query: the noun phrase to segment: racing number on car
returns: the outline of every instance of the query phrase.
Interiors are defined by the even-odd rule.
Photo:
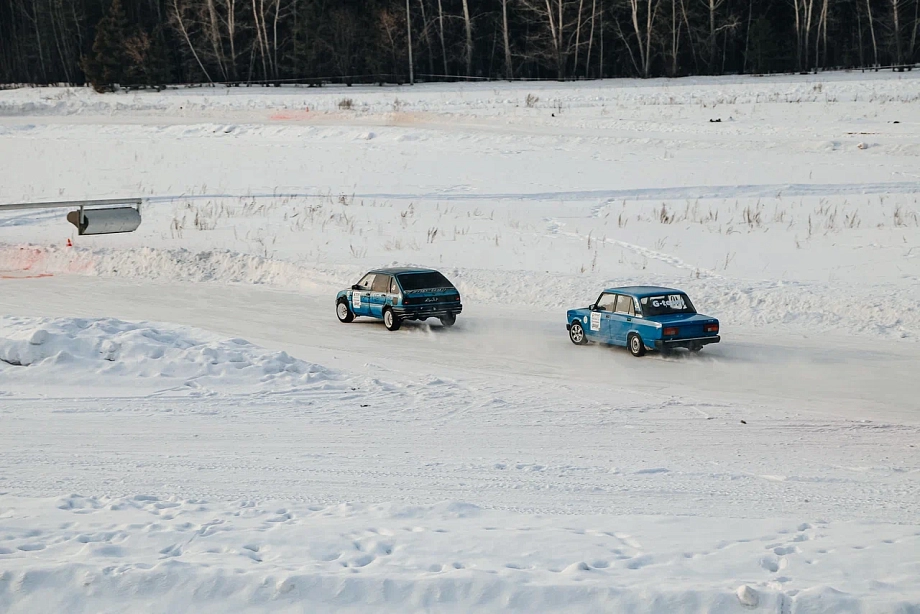
[[[353,292],[352,303],[354,309],[361,309],[361,296],[359,291]]]
[[[593,331],[599,331],[601,322],[601,314],[598,312],[591,313],[591,317],[590,330]]]

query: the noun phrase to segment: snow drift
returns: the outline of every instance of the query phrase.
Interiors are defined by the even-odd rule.
[[[0,388],[21,389],[41,383],[39,390],[46,391],[50,388],[67,387],[70,395],[98,394],[100,387],[115,387],[125,391],[200,394],[222,392],[256,392],[322,388],[341,379],[340,375],[317,365],[293,358],[284,352],[267,351],[239,338],[227,339],[190,327],[143,322],[132,323],[110,318],[93,319],[2,317],[0,321]]]

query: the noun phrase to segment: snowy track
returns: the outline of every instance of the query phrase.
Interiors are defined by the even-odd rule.
[[[920,408],[915,390],[920,340],[920,80],[915,75],[839,74],[803,77],[557,84],[438,85],[410,88],[220,89],[100,96],[79,89],[17,90],[0,93],[0,202],[131,195],[149,196],[137,233],[77,238],[58,212],[0,214],[0,612],[30,612],[586,612],[838,614],[848,612],[915,614],[920,606]],[[565,334],[563,310],[590,302],[602,287],[636,283],[672,285],[686,289],[700,310],[720,318],[724,342],[693,356],[633,358],[623,349],[572,346]],[[393,334],[376,322],[337,323],[331,297],[369,268],[388,264],[437,266],[459,285],[465,308],[454,329],[410,324]],[[344,95],[354,98],[354,112],[338,109]]]
[[[96,441],[81,463],[96,470],[72,476],[71,491],[100,492],[116,476],[124,492],[150,492],[150,479],[161,481],[158,497],[173,492],[189,498],[237,499],[256,489],[272,498],[330,504],[358,494],[361,501],[386,502],[398,491],[402,500],[426,504],[444,500],[474,500],[487,507],[542,513],[665,513],[676,508],[689,515],[758,517],[764,513],[813,517],[872,518],[898,522],[920,502],[907,486],[916,482],[920,423],[909,382],[920,355],[920,347],[883,344],[866,353],[855,343],[747,335],[693,356],[633,358],[622,349],[572,346],[560,318],[471,308],[452,330],[411,324],[395,335],[369,319],[344,326],[335,320],[329,300],[265,289],[194,284],[140,284],[75,277],[3,281],[0,309],[13,313],[22,300],[40,315],[96,316],[102,304],[109,315],[134,320],[161,319],[243,337],[310,362],[362,375],[344,391],[245,397],[231,403],[191,373],[187,388],[170,381],[169,391],[132,398],[42,400],[15,393],[4,406],[37,406],[28,418],[11,408],[10,435],[23,457],[7,447],[7,489],[14,493],[34,492],[49,469],[73,454],[68,441]],[[56,453],[28,435],[52,416]],[[4,389],[17,385],[16,373],[7,368]],[[303,499],[302,483],[309,482],[311,495]]]

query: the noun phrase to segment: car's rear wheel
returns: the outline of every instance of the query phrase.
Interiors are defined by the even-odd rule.
[[[383,313],[383,318],[385,327],[390,331],[395,331],[399,329],[401,325],[401,320],[394,314],[392,310],[388,308]]]
[[[570,340],[577,345],[583,345],[587,344],[587,338],[584,330],[580,322],[576,321],[571,324],[569,331]]]
[[[456,322],[456,314],[452,313],[449,313],[439,318],[441,323],[444,327],[449,327],[453,326]]]
[[[349,323],[353,321],[355,316],[349,307],[347,301],[341,298],[336,305],[336,314],[340,322]]]
[[[631,333],[628,338],[628,348],[631,354],[635,357],[641,357],[646,353],[646,349],[644,343],[639,335],[635,333]]]

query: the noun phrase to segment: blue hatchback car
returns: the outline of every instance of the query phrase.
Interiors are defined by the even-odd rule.
[[[349,289],[340,291],[336,298],[336,315],[341,322],[348,323],[360,316],[367,316],[383,320],[387,329],[393,331],[398,330],[403,320],[426,320],[431,317],[439,318],[443,326],[454,326],[457,315],[463,310],[459,292],[449,280],[437,270],[421,268],[385,268],[370,271]]]
[[[648,349],[654,349],[664,352],[681,347],[697,353],[704,345],[719,342],[719,321],[715,318],[697,313],[688,296],[682,291],[669,288],[649,286],[631,286],[606,289],[599,296],[595,303],[585,308],[569,310],[567,314],[567,327],[571,341],[578,345],[596,342],[627,347],[633,356],[643,356]]]

